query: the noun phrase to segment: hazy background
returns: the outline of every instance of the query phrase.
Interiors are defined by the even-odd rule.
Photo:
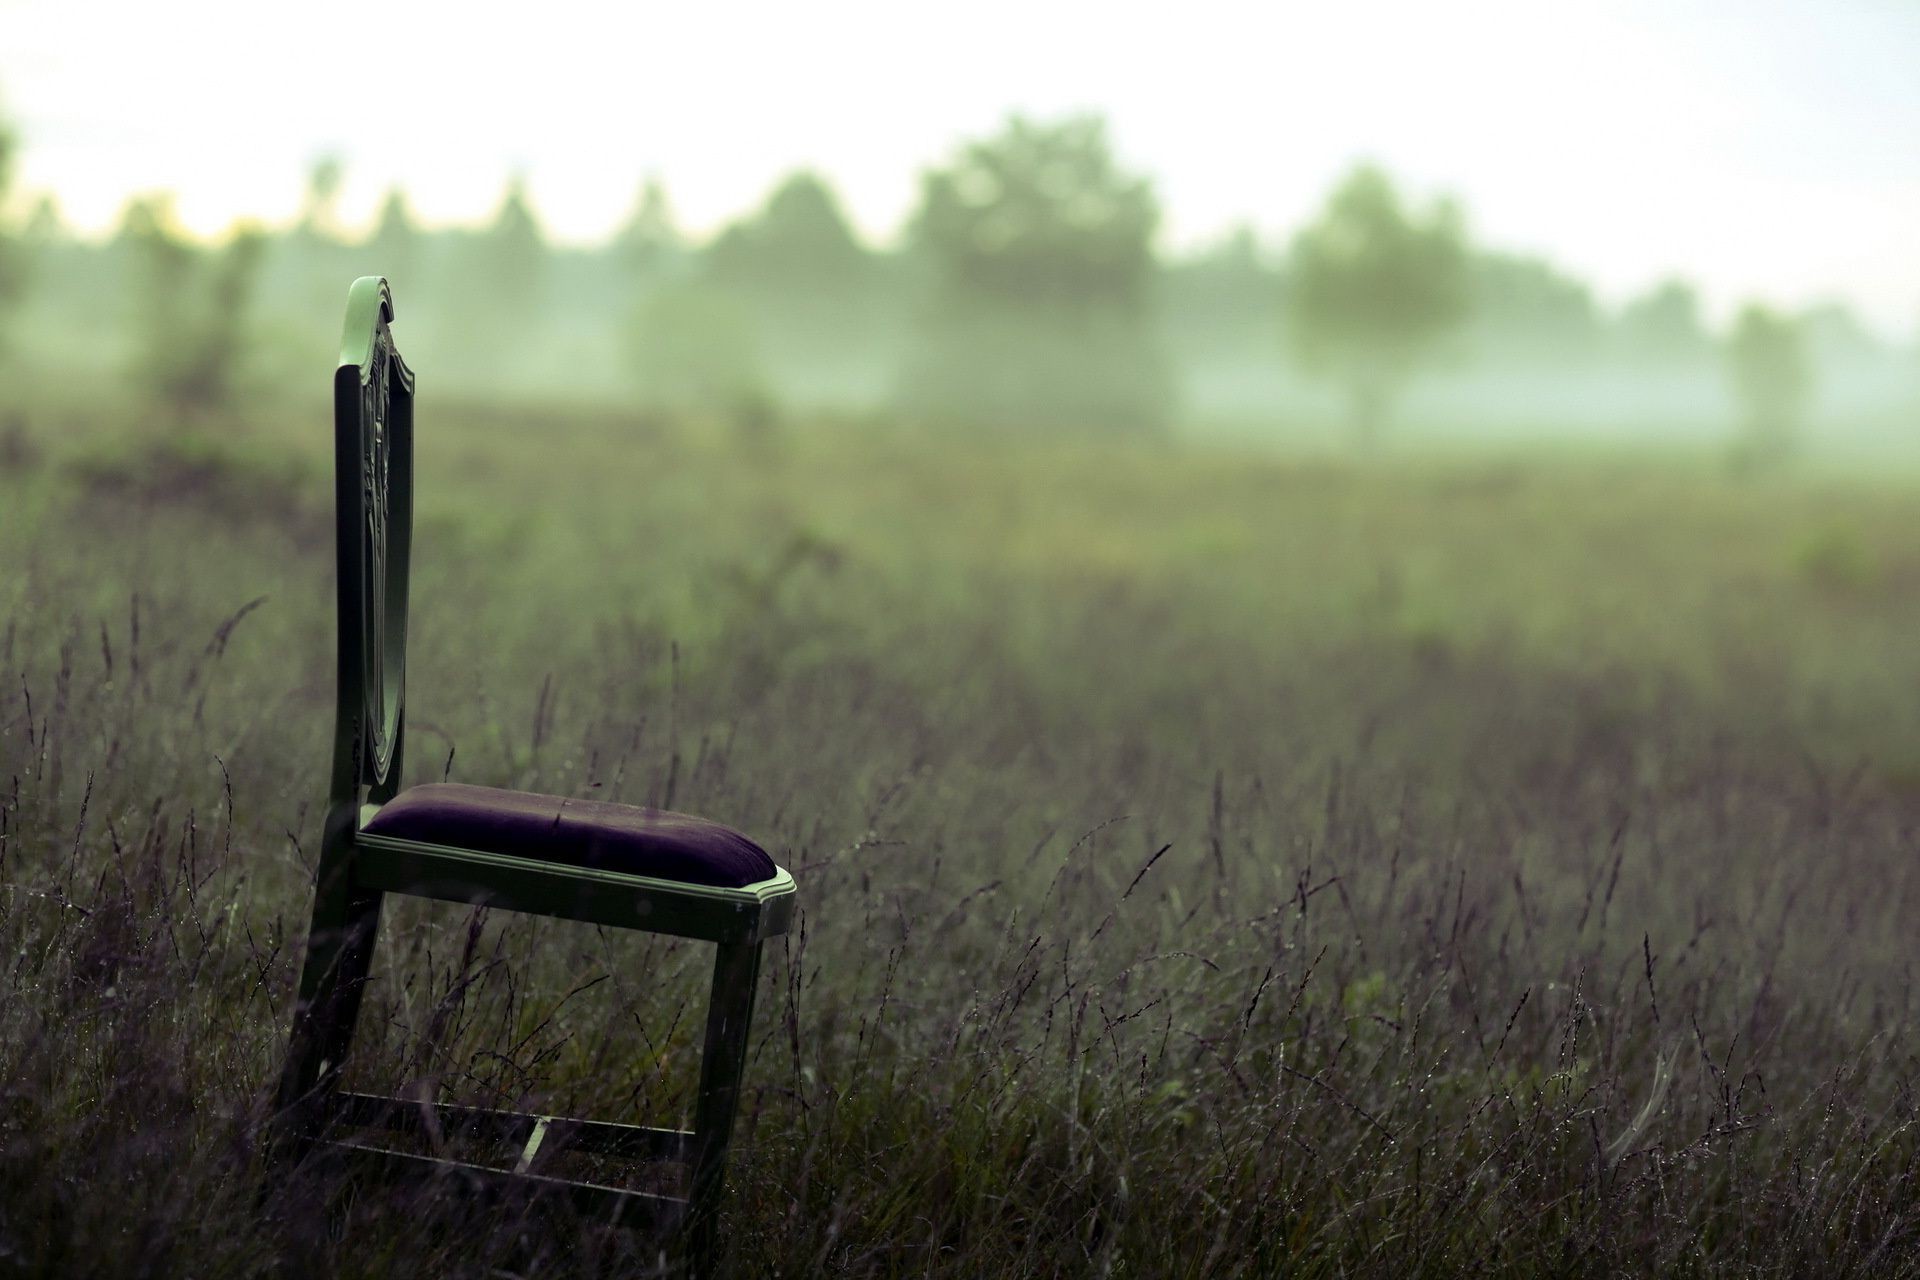
[[[1915,961],[1920,825],[1920,9],[1911,4],[945,6],[157,6],[0,2],[0,747],[0,1276],[637,1274],[593,1223],[532,1240],[509,1212],[469,1228],[412,1198],[289,1178],[260,1142],[308,923],[335,698],[332,383],[348,281],[386,273],[420,389],[405,782],[454,781],[710,814],[759,840],[800,885],[796,928],[766,955],[724,1228],[739,1275],[938,1276],[1920,1276]],[[546,1114],[665,1119],[685,1113],[708,954],[696,946],[442,903],[391,902],[349,1078],[375,1091]]]
[[[375,271],[395,281],[404,347],[440,393],[549,398],[767,425],[827,415],[1023,430],[1131,431],[1312,445],[1452,439],[1635,442],[1885,457],[1915,453],[1919,439],[1920,9],[1899,4],[1617,5],[1575,15],[1516,5],[1185,6],[1176,18],[1097,6],[987,4],[956,14],[867,4],[540,10],[387,5],[377,30],[218,2],[170,8],[0,0],[0,114],[15,138],[0,217],[5,377],[31,395],[124,392],[188,418],[258,395],[311,395],[324,381],[345,281]]]

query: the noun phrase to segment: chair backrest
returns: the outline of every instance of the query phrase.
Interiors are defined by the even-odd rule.
[[[403,740],[409,569],[412,526],[414,376],[394,346],[390,325],[395,311],[387,280],[372,276],[357,279],[350,288],[339,365],[334,379],[338,649],[338,697],[331,798],[335,807],[390,799],[398,787]]]

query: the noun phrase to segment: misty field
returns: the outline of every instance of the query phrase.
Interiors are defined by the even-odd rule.
[[[722,1230],[734,1275],[1920,1275],[1914,944],[1920,909],[1920,482],[1838,474],[1732,476],[1705,458],[1550,453],[1352,460],[1063,441],[959,443],[856,423],[802,423],[746,434],[628,416],[460,409],[424,385],[420,423],[409,774],[690,809],[756,835],[800,881],[802,917],[767,957]],[[167,437],[139,419],[45,409],[0,426],[0,1275],[584,1275],[637,1265],[635,1242],[581,1222],[560,1231],[369,1187],[350,1197],[268,1163],[258,1139],[288,1024],[323,799],[332,709],[332,554],[325,408]],[[689,944],[390,898],[354,1078],[470,1102],[620,1118],[676,1118],[691,1092],[706,953]]]

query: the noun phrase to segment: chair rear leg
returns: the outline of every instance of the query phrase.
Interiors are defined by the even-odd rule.
[[[686,1242],[693,1275],[709,1276],[715,1263],[718,1204],[745,1063],[762,943],[719,944],[710,998],[698,1096],[695,1111],[695,1150],[690,1183]]]
[[[276,1111],[282,1138],[299,1146],[314,1135],[323,1117],[322,1100],[336,1080],[352,1039],[371,962],[383,894],[376,890],[352,889],[340,873],[317,892],[288,1051],[279,1086]]]

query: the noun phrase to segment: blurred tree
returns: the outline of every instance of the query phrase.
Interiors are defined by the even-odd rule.
[[[1624,355],[1637,361],[1655,365],[1681,365],[1696,362],[1711,352],[1713,344],[1701,320],[1698,294],[1683,280],[1674,279],[1665,281],[1625,305],[1616,324]]]
[[[1797,325],[1806,341],[1811,361],[1820,368],[1830,373],[1836,368],[1856,369],[1884,358],[1885,352],[1876,338],[1845,303],[1827,302],[1808,308],[1798,318]]]
[[[25,253],[21,244],[0,226],[0,338],[4,337],[3,329],[13,304],[24,291],[26,272]],[[14,157],[17,145],[16,137],[4,120],[0,118],[0,207],[4,207],[12,187]]]
[[[1008,427],[1060,426],[1141,432],[1164,430],[1173,405],[1173,371],[1154,324],[1154,237],[1160,211],[1148,181],[1122,171],[1113,160],[1103,120],[1084,116],[1046,125],[1014,116],[998,135],[966,145],[947,166],[924,174],[921,204],[909,228],[909,243],[928,288],[925,305],[898,389],[902,408],[913,417]]]
[[[136,309],[135,383],[177,425],[229,410],[237,390],[247,344],[249,307],[253,301],[266,242],[264,235],[252,225],[236,226],[223,250],[196,246],[176,220],[170,196],[151,196],[134,199],[126,208],[117,238],[136,274],[130,294]]]
[[[366,244],[369,270],[387,277],[400,297],[408,296],[408,285],[415,281],[419,263],[421,234],[402,190],[394,186],[388,189],[376,218],[375,227]]]
[[[537,309],[542,303],[548,268],[548,245],[530,201],[523,176],[517,175],[510,179],[492,223],[483,234],[479,248],[485,271],[485,286],[500,307],[518,315]]]
[[[1186,360],[1197,362],[1235,361],[1245,364],[1270,359],[1281,315],[1283,282],[1280,273],[1268,261],[1253,227],[1240,224],[1215,244],[1167,264],[1163,270],[1163,311],[1170,339]]]
[[[631,215],[615,234],[612,249],[621,267],[640,279],[655,278],[671,271],[686,253],[686,241],[677,226],[666,190],[660,179],[650,176],[644,183]]]
[[[1459,213],[1451,202],[1439,202],[1424,219],[1408,215],[1385,172],[1365,165],[1348,176],[1334,192],[1319,220],[1295,237],[1287,292],[1289,329],[1296,356],[1305,369],[1341,384],[1350,396],[1355,437],[1363,446],[1374,442],[1382,431],[1394,397],[1420,365],[1432,357],[1440,341],[1467,317],[1471,295],[1469,260]]]
[[[71,234],[56,198],[51,193],[42,193],[36,199],[23,227],[22,238],[28,245],[44,248],[70,240]]]
[[[1739,313],[1727,343],[1726,356],[1731,385],[1742,415],[1742,436],[1736,447],[1736,460],[1750,465],[1777,461],[1792,450],[1801,431],[1813,384],[1813,373],[1803,334],[1793,321],[1759,304],[1749,304]]]
[[[765,368],[785,397],[822,403],[844,399],[865,374],[870,385],[878,351],[897,324],[885,326],[879,313],[883,276],[876,256],[860,242],[831,187],[820,176],[803,170],[781,180],[758,210],[726,227],[697,257],[697,274],[704,284],[741,302],[757,330],[755,341]]]
[[[801,171],[782,181],[755,215],[728,226],[705,251],[707,275],[718,284],[744,292],[802,297],[808,294],[843,294],[860,287],[870,266],[870,253],[858,242],[836,196],[826,182],[813,172]]]
[[[527,374],[526,361],[550,359],[552,348],[541,348],[542,314],[550,298],[552,255],[521,176],[511,177],[490,222],[478,231],[459,233],[450,246],[447,272],[437,275],[435,304],[445,319],[442,331],[457,354],[441,366],[480,385],[502,386]]]
[[[1588,361],[1601,352],[1601,325],[1591,292],[1587,285],[1562,274],[1541,258],[1500,253],[1472,254],[1468,328],[1479,358],[1498,364],[1545,364],[1561,366]]]
[[[296,226],[299,232],[311,238],[336,241],[340,239],[337,207],[339,193],[345,177],[344,162],[336,155],[329,154],[318,157],[310,167],[300,213]]]
[[[320,317],[330,315],[359,264],[342,233],[337,201],[345,179],[344,161],[337,155],[321,154],[308,167],[298,214],[291,230],[270,240],[264,269],[263,292],[281,304],[312,343],[330,341],[336,321],[321,322]]]

